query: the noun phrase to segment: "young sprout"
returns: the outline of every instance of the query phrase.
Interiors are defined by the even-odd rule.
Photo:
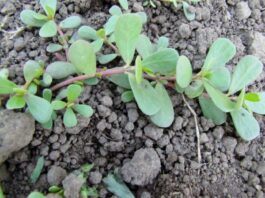
[[[61,100],[56,100],[51,103],[54,110],[56,111],[65,109],[65,112],[63,118],[64,125],[67,127],[72,127],[76,126],[77,122],[77,120],[75,112],[76,112],[85,117],[91,117],[93,113],[93,109],[88,105],[82,104],[76,104],[76,101],[80,95],[82,91],[82,87],[76,84],[72,84],[67,87],[67,97],[66,102]]]

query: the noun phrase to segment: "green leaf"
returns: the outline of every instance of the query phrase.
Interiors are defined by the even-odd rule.
[[[31,10],[23,10],[20,15],[20,18],[22,22],[28,26],[33,27],[41,27],[48,21],[46,20],[39,20],[34,17],[37,13]]]
[[[143,79],[142,83],[140,84],[137,83],[136,80],[135,76],[132,74],[128,74],[129,78],[129,80],[135,99],[139,107],[144,114],[149,115],[153,115],[157,113],[161,108],[160,103],[157,99],[159,97],[156,91],[149,82],[149,81]]]
[[[98,58],[99,63],[102,64],[106,64],[114,60],[118,55],[116,54],[108,54],[106,55],[100,55]]]
[[[173,123],[174,119],[174,111],[172,103],[167,91],[161,83],[158,83],[155,88],[156,91],[158,95],[158,98],[157,98],[160,103],[161,109],[155,114],[151,116],[150,117],[151,121],[156,125],[164,128],[168,127]]]
[[[56,12],[57,0],[40,0],[40,3],[43,8],[44,9],[46,14],[51,17],[53,18]]]
[[[57,186],[51,186],[50,188],[49,186],[48,192],[53,193],[57,193],[61,191],[63,189],[61,187]]]
[[[47,66],[46,71],[46,73],[50,75],[53,79],[62,79],[74,74],[77,73],[75,66],[70,63],[61,61],[57,61]]]
[[[12,90],[18,86],[14,83],[6,79],[0,78],[0,94],[11,94],[15,92]]]
[[[126,14],[121,17],[120,16],[115,27],[114,35],[117,46],[124,61],[127,65],[130,65],[133,59],[137,43],[142,29],[142,25],[141,20],[139,16],[134,14]]]
[[[48,52],[52,53],[57,52],[63,49],[63,46],[58,44],[57,44],[52,43],[48,45],[46,49]]]
[[[185,56],[180,56],[177,63],[176,72],[176,81],[181,88],[185,88],[188,87],[192,80],[192,67],[189,59]]]
[[[49,17],[43,14],[38,13],[34,13],[33,16],[35,19],[40,20],[48,21],[49,19]]]
[[[249,109],[254,112],[262,115],[265,115],[265,92],[260,92],[262,93],[257,93],[258,97],[259,97],[259,101],[255,102],[253,100],[253,102],[249,100],[245,100],[245,104],[248,108]]]
[[[43,87],[47,87],[51,85],[53,78],[52,80],[52,76],[47,73],[45,73],[44,72],[43,77],[41,81],[41,84]]]
[[[128,1],[126,0],[119,0],[119,3],[124,10],[128,10]]]
[[[119,7],[115,5],[113,6],[109,9],[109,13],[114,16],[115,15],[119,16],[122,15],[122,11],[121,11],[120,7]]]
[[[234,56],[236,53],[236,48],[234,44],[228,39],[224,38],[219,38],[214,42],[210,48],[202,69],[203,70],[209,70],[213,68],[225,66],[225,64],[229,62]]]
[[[51,89],[44,89],[42,95],[43,98],[49,102],[51,101],[52,97],[52,93]]]
[[[117,197],[122,198],[135,198],[135,197],[126,185],[121,179],[121,178],[113,174],[108,174],[106,178],[103,179],[103,181],[109,191],[115,194]]]
[[[102,47],[104,42],[103,41],[102,39],[98,39],[98,40],[93,41],[91,44],[92,47],[94,52],[96,53],[100,51]]]
[[[69,128],[72,127],[76,126],[77,124],[77,119],[75,114],[71,108],[67,108],[65,113],[64,114],[63,121],[65,126]]]
[[[0,78],[4,79],[8,79],[9,75],[9,70],[5,68],[1,69],[0,70]]]
[[[45,161],[44,158],[45,157],[39,157],[37,161],[37,163],[31,175],[30,180],[31,178],[31,183],[35,184],[38,179],[39,178],[41,173],[44,166]]]
[[[144,67],[145,67],[149,69],[155,73],[157,73],[165,75],[171,74],[175,74],[176,70],[176,66],[177,62],[179,56],[177,51],[173,49],[167,48],[168,49],[163,49],[157,52],[156,52],[144,59],[142,63]]]
[[[76,68],[79,72],[87,74],[94,75],[96,72],[96,56],[92,46],[89,42],[83,40],[79,40],[75,42],[74,42],[69,49],[68,56],[70,61]]]
[[[36,120],[40,123],[44,123],[48,122],[51,117],[52,113],[52,107],[50,103],[46,100],[42,98],[29,94],[28,94],[24,96],[24,97],[28,106],[29,111],[35,119]]]
[[[140,56],[137,56],[135,63],[135,74],[136,82],[139,84],[141,84],[143,77],[143,70],[142,61]]]
[[[0,184],[0,198],[5,198],[4,193]]]
[[[261,74],[263,69],[263,65],[256,57],[249,55],[241,59],[236,68],[232,76],[232,80],[229,91],[229,94],[233,94],[245,87],[252,82]]]
[[[182,3],[183,7],[183,10],[186,18],[190,21],[194,20],[196,16],[195,13],[190,12],[189,8],[190,6],[187,2],[183,1]]]
[[[252,114],[247,111],[246,109],[242,108],[241,109],[233,111],[230,113],[232,117],[233,121],[234,124],[237,131],[237,132],[241,138],[247,141],[249,141],[255,139],[260,133],[260,128],[259,124]]]
[[[92,106],[81,104],[77,104],[73,106],[73,109],[81,115],[85,117],[91,117],[93,115],[94,111],[91,107]]]
[[[68,17],[65,19],[60,23],[60,27],[63,29],[67,29],[76,28],[79,26],[80,26],[81,22],[81,18],[78,16],[71,16],[69,17]]]
[[[126,103],[130,102],[134,100],[134,96],[132,91],[126,91],[122,93],[121,98],[122,102]]]
[[[236,103],[232,102],[229,97],[228,97],[220,91],[215,88],[211,85],[205,80],[204,81],[204,86],[207,92],[216,106],[220,109],[225,112],[230,112],[236,109]]]
[[[20,96],[14,95],[16,96],[13,96],[7,101],[6,108],[10,110],[24,108],[26,103],[24,98],[22,97],[24,96]]]
[[[137,52],[140,54],[143,59],[147,58],[149,56],[154,52],[154,47],[151,42],[149,38],[146,36],[142,34],[139,37],[136,47]]]
[[[246,93],[245,96],[245,100],[252,102],[259,102],[261,99],[259,95],[259,93]]]
[[[202,110],[204,116],[209,119],[213,121],[216,125],[220,125],[226,122],[226,117],[227,117],[225,112],[221,111],[213,102],[210,98],[203,95],[202,94],[199,98],[199,103]]]
[[[98,38],[96,30],[89,26],[83,26],[79,28],[78,32],[78,36],[83,39],[88,40],[97,40]]]
[[[69,85],[67,88],[67,98],[68,102],[74,102],[80,95],[82,91],[82,90],[81,86],[80,86],[76,84],[71,84],[73,85]]]
[[[144,12],[137,12],[136,14],[141,18],[142,24],[148,23],[147,22],[147,14]]]
[[[31,82],[33,79],[38,78],[42,75],[43,71],[43,69],[39,63],[35,61],[30,60],[26,62],[23,68],[23,71],[24,77],[27,82]]]
[[[108,78],[110,81],[119,86],[126,89],[131,89],[130,83],[129,82],[128,75],[126,74],[115,74]]]
[[[92,78],[82,81],[87,85],[92,86],[93,85],[97,85],[99,81],[99,79],[97,78]]]
[[[26,198],[46,198],[42,193],[38,192],[31,192],[29,196]]]
[[[201,80],[197,80],[195,81],[185,89],[185,94],[188,98],[192,99],[197,97],[199,96],[203,93],[204,89],[203,82]]]
[[[243,88],[240,94],[237,98],[236,103],[236,108],[237,110],[241,108],[243,106],[245,95],[245,88]]]
[[[176,82],[175,84],[175,88],[178,93],[182,93],[186,90],[185,89],[180,87]]]
[[[44,38],[52,37],[56,35],[57,33],[57,27],[56,23],[52,20],[51,20],[47,22],[41,27],[41,28],[39,32],[39,35]]]
[[[169,39],[166,37],[162,36],[161,38],[160,36],[157,42],[157,46],[156,44],[157,51],[161,50],[162,49],[168,48],[169,44]]]
[[[29,87],[28,88],[28,92],[34,95],[36,94],[38,90],[38,86],[34,83],[30,83]]]
[[[107,23],[103,26],[104,28],[104,38],[102,37],[100,38],[104,39],[106,35],[109,35],[113,33],[115,29],[115,27],[119,18],[119,16],[113,15],[115,16],[111,16],[108,20]]]
[[[100,28],[102,29],[99,29],[96,33],[98,37],[104,40],[106,39],[106,32],[104,28]]]
[[[41,126],[45,129],[52,129],[53,125],[53,119],[51,118],[48,122],[44,123],[41,123]]]
[[[60,110],[64,109],[66,107],[66,103],[60,100],[56,100],[51,103],[51,104],[53,108],[53,110],[57,111]]]
[[[229,70],[225,67],[218,67],[213,69],[211,74],[208,76],[207,77],[209,81],[213,86],[217,88],[221,91],[227,91],[229,89],[231,81],[231,74]]]

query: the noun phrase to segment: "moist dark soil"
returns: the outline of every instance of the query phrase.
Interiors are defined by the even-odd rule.
[[[201,140],[202,164],[197,164],[197,155],[195,126],[193,116],[183,102],[181,96],[172,90],[171,94],[176,116],[174,124],[166,129],[153,128],[163,135],[157,138],[151,138],[145,135],[145,128],[151,126],[149,121],[138,109],[135,103],[123,104],[120,97],[121,89],[103,79],[98,85],[86,88],[80,101],[90,104],[96,111],[90,120],[80,118],[78,126],[73,129],[64,128],[61,116],[56,120],[54,130],[45,130],[37,125],[33,140],[29,145],[9,158],[1,167],[0,172],[3,182],[3,188],[8,198],[25,198],[33,190],[47,192],[49,185],[47,178],[47,173],[53,165],[61,167],[69,173],[88,162],[95,164],[94,172],[103,177],[132,158],[135,152],[142,148],[154,148],[158,154],[162,165],[160,173],[152,184],[142,187],[127,184],[137,197],[145,198],[206,197],[265,197],[265,118],[257,117],[261,126],[261,135],[252,142],[244,142],[238,137],[229,118],[227,123],[221,126],[216,126],[210,121],[203,117],[197,101],[192,100],[188,101],[198,115]],[[200,68],[210,46],[213,41],[219,37],[225,37],[230,39],[237,45],[237,54],[229,66],[231,70],[241,57],[250,53],[251,35],[256,32],[265,33],[265,0],[247,0],[252,15],[245,19],[239,19],[236,7],[240,0],[206,0],[194,6],[196,13],[196,20],[189,22],[184,16],[182,10],[157,2],[157,8],[143,7],[142,1],[130,0],[130,8],[134,11],[145,11],[148,15],[148,22],[145,26],[145,33],[154,41],[160,36],[167,36],[170,40],[170,46],[178,50],[180,54],[186,55],[191,59],[195,70]],[[23,84],[22,66],[28,59],[43,60],[49,64],[54,58],[44,50],[50,41],[39,38],[37,29],[26,29],[14,38],[10,39],[8,34],[0,33],[0,67],[7,67],[10,71],[11,79],[18,83]],[[109,16],[108,11],[113,2],[94,0],[66,0],[60,2],[56,18],[60,20],[72,14],[79,14],[83,19],[83,23],[99,29]],[[20,12],[26,8],[41,9],[37,1],[21,0],[0,0],[0,17],[5,31],[11,31],[23,26],[19,19]],[[41,176],[36,184],[32,185],[29,178],[39,156],[45,156],[45,166]],[[101,181],[96,185],[101,197],[112,197]],[[257,91],[264,89],[264,75],[250,88]],[[88,182],[93,185],[93,178]]]

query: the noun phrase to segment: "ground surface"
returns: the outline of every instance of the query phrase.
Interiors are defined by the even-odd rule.
[[[160,157],[161,169],[160,173],[153,183],[144,187],[130,186],[137,197],[152,197],[156,198],[185,197],[265,197],[265,135],[264,130],[265,118],[258,117],[262,130],[261,136],[251,142],[244,142],[237,137],[230,122],[220,126],[216,126],[202,116],[196,101],[189,101],[199,116],[199,124],[202,137],[201,141],[202,161],[201,167],[196,161],[196,138],[193,118],[189,110],[185,107],[181,98],[178,94],[172,92],[172,97],[175,108],[176,119],[172,127],[164,130],[151,126],[149,122],[140,112],[134,103],[124,105],[120,99],[120,90],[107,81],[101,81],[96,87],[87,87],[81,101],[90,104],[97,110],[91,120],[81,119],[77,127],[71,130],[63,128],[61,117],[56,120],[56,125],[52,131],[44,130],[39,126],[36,127],[35,135],[29,146],[14,154],[1,168],[2,176],[4,180],[3,185],[8,198],[25,198],[31,190],[46,191],[49,186],[46,175],[53,165],[61,167],[69,173],[79,167],[86,162],[95,162],[94,172],[97,178],[121,166],[141,148],[154,148]],[[199,4],[195,7],[197,15],[196,20],[190,22],[186,20],[182,12],[168,6],[160,6],[156,9],[144,8],[149,16],[148,22],[145,28],[146,33],[154,40],[160,36],[166,36],[170,38],[170,46],[176,49],[182,54],[186,55],[192,60],[194,69],[199,69],[205,57],[209,46],[217,37],[226,37],[232,40],[237,46],[237,55],[231,64],[231,69],[241,56],[253,52],[251,48],[253,36],[256,32],[265,33],[265,0],[249,0],[250,13],[246,10],[241,11],[236,8],[239,0],[210,0]],[[15,81],[23,83],[22,74],[22,65],[29,59],[41,59],[49,63],[52,57],[44,50],[48,42],[39,38],[35,30],[26,29],[16,38],[9,40],[0,33],[0,67],[6,66],[10,69],[11,77]],[[100,27],[108,17],[107,10],[112,4],[94,0],[66,0],[60,3],[57,19],[62,18],[74,13],[80,14],[84,20],[84,24],[88,24],[96,28]],[[4,27],[5,30],[13,30],[22,25],[18,17],[21,10],[28,7],[39,9],[35,1],[21,0],[0,1],[0,17],[1,21],[7,16]],[[39,155],[45,157],[45,167],[40,179],[36,185],[30,185],[29,177]],[[130,0],[130,6],[135,11],[142,11],[141,1]],[[250,88],[259,91],[264,88],[263,76]],[[100,197],[111,197],[102,184],[98,184]],[[156,135],[151,138],[146,134],[150,128]],[[96,183],[92,177],[89,183]],[[240,18],[252,14],[246,19]]]

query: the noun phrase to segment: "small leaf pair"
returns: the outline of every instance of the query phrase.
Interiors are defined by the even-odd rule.
[[[56,100],[52,102],[53,109],[56,111],[61,110],[66,108],[63,120],[66,127],[72,127],[76,126],[77,122],[77,119],[75,113],[76,112],[85,117],[91,117],[93,113],[93,109],[88,105],[80,104],[75,104],[75,102],[80,95],[82,91],[82,89],[79,85],[73,84],[67,87],[67,102],[65,102],[61,100]]]

